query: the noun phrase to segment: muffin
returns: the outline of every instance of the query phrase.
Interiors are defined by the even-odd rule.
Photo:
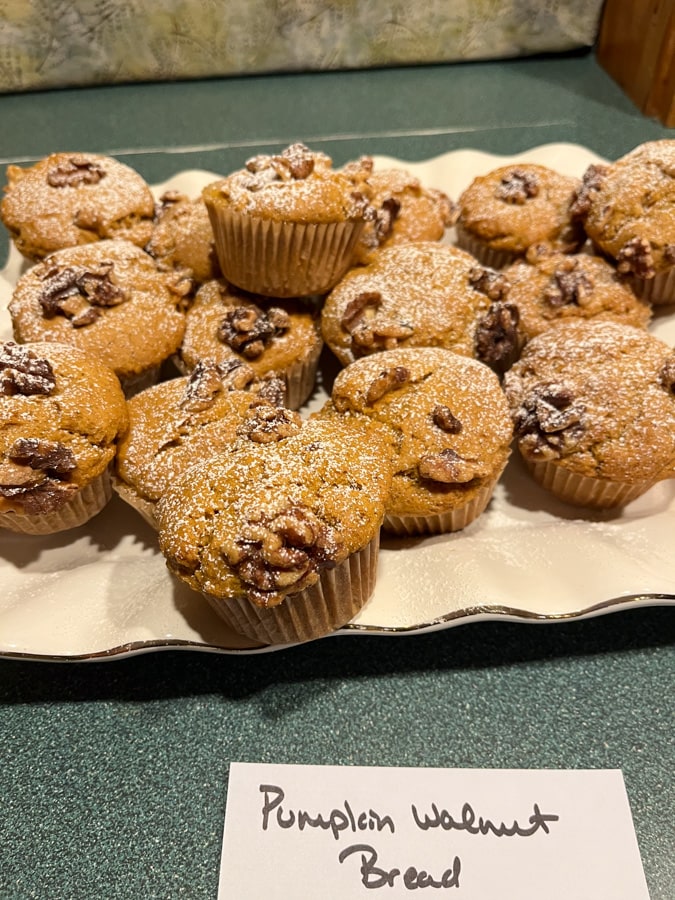
[[[213,234],[207,209],[201,197],[192,199],[186,195],[176,191],[167,191],[160,197],[151,236],[145,249],[157,262],[160,268],[180,270],[188,270],[197,285],[221,275],[216,253]]]
[[[55,341],[71,344],[97,356],[117,374],[126,392],[130,394],[156,381],[162,362],[176,352],[182,342],[186,318],[180,309],[186,284],[180,275],[160,272],[151,256],[130,242],[121,240],[108,240],[57,251],[25,272],[18,280],[9,305],[14,338],[19,342],[38,341]]]
[[[510,285],[509,300],[518,310],[519,332],[523,343],[559,323],[579,319],[606,319],[646,329],[651,319],[651,306],[636,296],[616,270],[605,258],[589,253],[563,254],[535,244],[528,252],[526,259],[520,260],[503,270],[504,274]]]
[[[508,303],[508,283],[504,276],[480,265],[472,255],[458,248],[436,242],[424,241],[390,246],[379,251],[369,265],[351,269],[326,298],[321,315],[321,326],[325,342],[344,366],[361,357],[402,346],[413,347],[438,346],[478,359],[501,371],[509,364],[519,343],[515,309]]]
[[[500,167],[474,179],[458,199],[459,213],[456,228],[458,245],[470,252],[485,265],[500,269],[522,255],[535,243],[547,243],[560,252],[575,252],[585,243],[585,236],[579,223],[571,218],[570,207],[579,186],[579,179],[566,176],[544,166],[528,163],[518,163]]]
[[[39,260],[60,249],[108,239],[123,239],[143,248],[151,236],[155,203],[151,190],[142,177],[130,167],[108,156],[92,153],[57,152],[51,154],[31,167],[8,166],[4,198],[0,206],[0,216],[19,252],[31,260]]]
[[[150,387],[132,397],[128,403],[129,427],[118,447],[113,486],[120,496],[155,527],[155,508],[158,500],[189,466],[220,453],[233,451],[238,441],[251,440],[260,444],[286,437],[300,429],[301,421],[299,415],[283,407],[283,384],[277,379],[256,379],[252,367],[231,359],[227,364],[201,360],[190,375],[165,381]]]
[[[296,435],[264,445],[249,442],[248,447],[191,467],[158,503],[159,543],[171,572],[203,595],[235,631],[264,644],[292,643],[320,637],[342,626],[360,610],[372,594],[376,580],[380,527],[391,480],[389,439],[375,422],[345,420],[308,422]]]
[[[572,209],[596,247],[614,261],[618,270],[629,282],[635,292],[653,304],[675,303],[675,140],[664,140],[643,143],[613,164],[590,166],[584,175],[583,182]]]
[[[313,392],[319,357],[323,346],[318,312],[310,303],[285,300],[277,301],[245,294],[221,279],[207,282],[198,290],[193,304],[186,316],[186,325],[178,366],[187,373],[202,359],[209,359],[219,363],[228,363],[235,360],[249,364],[257,377],[274,374],[282,378],[286,386],[286,406],[297,410]]]
[[[10,340],[0,344],[0,527],[27,534],[48,534],[81,526],[104,508],[111,496],[110,471],[119,438],[127,426],[126,402],[118,380],[112,371],[93,356],[71,346],[50,342],[19,345]]]
[[[508,459],[513,430],[509,409],[497,375],[482,363],[441,348],[402,348],[359,359],[342,370],[334,381],[331,400],[317,416],[367,416],[393,431],[395,448],[393,483],[385,507],[384,529],[397,535],[414,535],[458,531],[473,522],[485,509]]]
[[[392,244],[419,241],[440,241],[444,236],[447,228],[454,224],[457,208],[446,194],[440,190],[423,186],[419,179],[403,168],[374,169],[372,157],[363,157],[358,162],[346,164],[343,171],[349,171],[355,165],[359,171],[372,169],[367,181],[372,193],[370,203],[372,212],[366,223],[355,248],[353,264],[364,264],[370,261],[374,252],[381,248]]]
[[[520,359],[504,377],[504,388],[513,416],[518,450],[536,480],[560,499],[579,506],[599,508],[619,507],[637,498],[658,481],[675,476],[675,353],[669,346],[645,330],[610,321],[567,321],[529,341]]]
[[[297,142],[276,155],[259,155],[248,160],[245,168],[205,187],[202,193],[211,220],[221,271],[228,281],[249,292],[276,297],[294,297],[326,293],[348,268],[368,210],[366,182],[353,172],[348,175],[333,168],[331,158]]]

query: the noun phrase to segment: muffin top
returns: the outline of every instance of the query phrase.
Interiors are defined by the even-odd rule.
[[[128,241],[108,240],[57,251],[25,272],[17,282],[9,307],[15,338],[20,341],[50,340],[72,344],[98,356],[122,378],[142,372],[160,363],[178,349],[184,332],[185,317],[180,308],[185,282],[179,274],[160,272],[151,256]]]
[[[460,196],[458,226],[494,249],[523,254],[533,243],[546,242],[565,253],[579,248],[584,240],[582,229],[571,220],[570,206],[579,185],[579,179],[562,175],[547,167],[530,163],[518,163],[497,168],[482,176],[476,177]]]
[[[666,344],[644,330],[612,321],[568,321],[544,332],[527,344],[521,358],[505,376],[504,387],[513,415],[518,446],[524,457],[532,461],[553,460],[577,473],[627,483],[672,477],[675,473],[675,352]]]
[[[295,362],[315,353],[321,348],[321,338],[318,314],[309,303],[286,300],[274,300],[243,293],[222,279],[208,281],[198,289],[195,300],[186,317],[186,327],[181,352],[183,362],[188,370],[192,369],[200,359],[207,358],[221,363],[236,359],[249,364],[257,375],[284,370]]]
[[[202,195],[207,204],[219,205],[224,203],[234,211],[272,221],[326,223],[363,219],[367,206],[366,170],[362,177],[352,170],[349,174],[333,168],[331,158],[323,153],[312,151],[300,142],[287,147],[281,154],[255,156],[247,161],[245,167],[205,187]]]
[[[381,524],[391,479],[389,438],[376,423],[345,419],[337,421],[319,420],[307,423],[295,436],[263,445],[250,442],[248,447],[191,467],[158,502],[159,542],[170,570],[195,589],[220,598],[247,596],[250,601],[262,607],[278,605],[285,597],[316,583],[322,570],[333,567],[372,541]]]
[[[675,140],[664,139],[643,144],[612,164],[590,166],[584,175],[583,182],[573,206],[573,213],[582,220],[589,236],[602,250],[614,259],[620,272],[648,279],[675,266]]]
[[[441,348],[399,348],[357,360],[341,371],[335,379],[329,404],[322,414],[365,416],[382,424],[393,431],[396,450],[392,486],[386,511],[399,515],[437,513],[467,500],[499,475],[509,455],[513,428],[508,406],[497,375],[484,364]]]
[[[638,327],[647,327],[651,317],[651,305],[637,297],[612,265],[602,257],[590,254],[561,254],[535,244],[528,252],[526,259],[517,261],[503,271],[510,285],[509,300],[518,310],[519,330],[524,339],[528,340],[560,322],[575,319],[609,319]]]
[[[186,195],[175,191],[168,191],[161,196],[157,206],[156,217],[151,236],[145,249],[162,267],[172,269],[189,269],[192,277],[198,284],[220,276],[220,269],[214,244],[214,237],[207,209],[201,197],[193,199]]]
[[[117,440],[127,427],[128,419],[125,399],[118,379],[110,369],[94,357],[73,346],[50,342],[19,345],[11,341],[0,344],[0,509],[42,514],[55,511],[65,504],[78,489],[88,484],[105,471],[115,455]]]
[[[116,466],[118,476],[135,490],[140,498],[153,502],[163,495],[184,470],[197,462],[234,449],[237,442],[251,441],[262,444],[288,436],[300,429],[300,416],[282,407],[284,385],[273,379],[257,379],[251,367],[233,360],[226,365],[207,360],[200,361],[189,376],[168,380],[152,386],[137,394],[128,401],[129,427],[118,448]]]
[[[0,205],[0,216],[20,252],[30,259],[40,259],[59,249],[111,238],[125,239],[143,248],[150,238],[154,213],[154,198],[148,185],[140,175],[128,166],[110,157],[99,154],[58,152],[51,154],[31,167],[8,166],[5,196]]]
[[[363,158],[344,167],[347,171],[356,166],[359,171],[372,169],[367,181],[372,194],[370,202],[372,213],[366,223],[355,248],[355,263],[366,264],[377,249],[397,243],[416,241],[437,241],[442,239],[446,229],[454,223],[457,209],[448,196],[440,190],[423,186],[419,179],[403,168],[375,170],[371,156]]]
[[[469,253],[452,246],[428,241],[395,245],[380,250],[369,265],[351,269],[328,295],[322,311],[322,329],[325,341],[341,362],[346,365],[363,356],[402,346],[437,346],[496,365],[510,354],[516,340],[515,322],[511,320],[507,299],[508,285],[504,277],[481,265]]]

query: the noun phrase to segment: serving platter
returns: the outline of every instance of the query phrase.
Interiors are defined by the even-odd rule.
[[[423,538],[383,538],[376,591],[358,617],[336,634],[397,636],[418,634],[474,621],[504,619],[523,622],[551,622],[592,616],[637,606],[675,604],[675,568],[672,564],[672,537],[675,532],[675,479],[657,485],[641,498],[620,511],[589,512],[560,503],[534,484],[514,453],[486,512],[461,533]],[[153,532],[139,515],[115,497],[104,511],[86,525],[73,531],[39,538],[0,530],[0,657],[70,661],[112,659],[138,653],[174,648],[231,654],[268,652],[271,648],[257,646],[230,631],[203,598],[169,575]],[[514,161],[536,162],[579,177],[590,163],[602,161],[588,149],[572,144],[547,144],[515,156],[498,156],[473,150],[458,150],[419,163],[375,155],[376,167],[403,166],[429,187],[441,188],[454,200],[475,176]],[[12,338],[7,305],[15,282],[27,265],[13,248],[0,275],[0,339]],[[152,188],[157,196],[171,188],[193,196],[219,174],[189,169]],[[671,345],[675,343],[675,310],[670,306],[659,311],[649,329]],[[320,407],[327,395],[320,383],[305,412]]]

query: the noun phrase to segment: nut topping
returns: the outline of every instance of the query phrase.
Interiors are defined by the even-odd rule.
[[[512,362],[518,350],[519,340],[518,328],[519,316],[518,308],[514,304],[494,301],[476,327],[475,336],[475,346],[476,358],[498,370],[505,370]]]
[[[562,383],[544,383],[534,387],[514,415],[515,434],[520,443],[520,448],[524,456],[536,460],[545,460],[559,458],[574,450],[584,429],[583,419],[585,407],[582,402],[575,400],[572,390]]]
[[[655,274],[654,260],[650,243],[644,238],[636,237],[625,243],[617,255],[617,271],[622,274],[633,274],[640,278],[646,279],[653,278]]]
[[[46,472],[53,476],[60,477],[69,475],[78,465],[71,449],[59,442],[35,438],[20,438],[15,441],[9,451],[8,456],[11,461],[20,465],[25,465],[32,469]]]
[[[587,169],[582,177],[582,182],[570,206],[570,214],[575,218],[584,218],[589,212],[593,196],[600,189],[605,178],[609,170],[607,165],[591,164]]]
[[[504,275],[493,270],[479,266],[475,266],[469,271],[468,276],[469,283],[473,288],[486,296],[492,301],[502,301],[506,299],[510,289],[510,283]]]
[[[341,544],[334,530],[310,510],[297,504],[291,504],[282,512],[272,517],[261,515],[249,521],[242,534],[223,547],[223,554],[243,583],[247,594],[253,602],[263,607],[274,606],[281,602],[286,593],[296,592],[316,580],[315,574],[319,568],[334,565],[341,549]]]
[[[672,352],[667,358],[663,366],[660,377],[660,384],[667,390],[674,394],[675,394],[675,352]]]
[[[50,266],[39,274],[43,287],[38,298],[45,318],[52,318],[59,314],[69,319],[73,327],[81,327],[95,321],[100,314],[100,308],[117,306],[128,298],[125,292],[114,282],[113,262],[102,262],[94,268]]]
[[[59,442],[51,441],[34,438],[20,438],[14,442],[6,458],[0,465],[0,496],[21,503],[28,514],[41,514],[56,511],[66,503],[78,489],[76,485],[68,482],[69,474],[78,466],[72,450]]]
[[[496,192],[496,197],[508,203],[522,205],[529,199],[536,197],[539,192],[539,180],[535,173],[519,168],[515,168],[501,178],[501,182]]]
[[[387,393],[401,387],[409,381],[410,375],[409,370],[403,366],[395,366],[395,367],[382,370],[369,386],[366,395],[366,403],[371,406],[380,399]]]
[[[252,402],[245,415],[244,421],[237,429],[237,435],[247,438],[255,443],[269,443],[281,440],[298,433],[302,426],[302,417],[296,412],[270,403],[262,399]]]
[[[392,321],[383,316],[377,316],[377,312],[382,302],[382,295],[376,291],[367,291],[359,294],[347,304],[341,320],[342,327],[351,335],[354,356],[361,356],[374,351],[394,349],[400,341],[409,338],[414,332],[413,327],[406,323]]]
[[[255,304],[244,306],[236,306],[228,309],[218,331],[218,336],[221,341],[248,359],[254,359],[260,356],[269,342],[289,329],[291,322],[290,317],[286,311],[277,307],[271,307],[265,312]]]
[[[484,470],[477,460],[464,458],[454,450],[449,447],[436,454],[430,454],[421,458],[418,467],[418,471],[421,478],[449,484],[456,483],[464,484],[484,474]]]
[[[219,392],[230,390],[244,390],[253,381],[255,374],[251,367],[237,360],[231,360],[221,363],[217,363],[211,360],[199,360],[188,379],[180,403],[181,408],[189,412],[199,412],[209,407]]]
[[[594,285],[592,280],[585,272],[581,271],[576,260],[569,259],[555,270],[544,292],[544,298],[552,307],[556,308],[573,304],[580,306],[584,305],[589,293],[593,290]]]
[[[26,396],[35,395],[50,395],[56,387],[56,382],[52,367],[48,360],[39,358],[35,353],[24,346],[8,341],[0,346],[0,395],[10,396],[18,394]]]
[[[401,206],[400,201],[393,197],[387,197],[382,202],[379,208],[375,211],[374,220],[374,231],[378,243],[381,243],[391,234],[395,221],[399,214]]]
[[[286,148],[280,155],[269,155],[261,154],[251,158],[246,163],[244,168],[254,176],[245,185],[251,190],[257,190],[274,181],[304,180],[310,176],[314,170],[315,162],[315,154],[302,143],[296,143]]]
[[[105,177],[106,173],[102,166],[95,160],[89,160],[82,156],[74,155],[51,168],[47,174],[47,182],[50,186],[59,188],[68,187],[77,187],[84,184],[97,184]]]
[[[463,427],[461,422],[452,412],[447,406],[441,404],[437,404],[432,411],[432,419],[434,424],[443,431],[449,434],[459,434]]]

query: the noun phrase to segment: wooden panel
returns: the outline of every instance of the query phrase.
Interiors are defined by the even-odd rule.
[[[597,51],[598,61],[645,114],[659,119],[669,127],[675,127],[675,0],[606,0],[598,38]]]

